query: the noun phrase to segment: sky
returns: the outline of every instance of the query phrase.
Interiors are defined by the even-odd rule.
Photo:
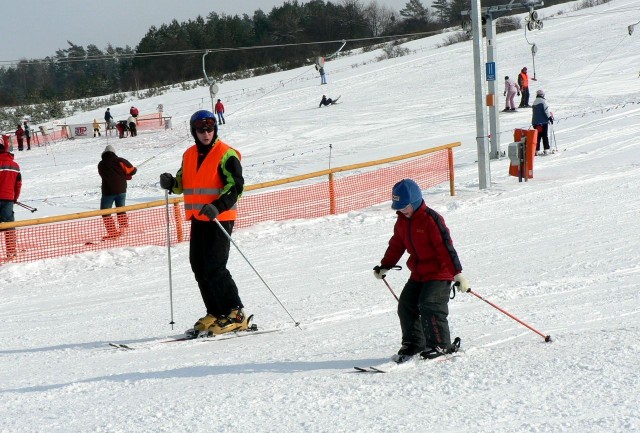
[[[456,195],[450,197],[446,183],[423,191],[426,204],[443,216],[473,291],[553,339],[550,343],[472,294],[458,294],[449,304],[451,334],[462,338],[462,353],[451,360],[394,365],[389,359],[402,343],[394,298],[371,271],[384,254],[396,217],[390,207],[390,191],[380,191],[380,205],[343,214],[313,219],[263,223],[234,231],[233,238],[243,255],[232,247],[229,265],[245,305],[259,327],[277,332],[240,338],[164,344],[166,338],[177,336],[203,314],[202,302],[190,268],[186,242],[171,247],[171,281],[164,246],[114,248],[29,263],[0,264],[0,429],[3,433],[156,432],[424,432],[623,433],[640,431],[638,360],[640,356],[640,243],[637,238],[640,209],[640,98],[638,33],[628,36],[629,15],[638,13],[636,0],[616,0],[572,18],[558,6],[545,10],[545,29],[527,34],[539,46],[532,92],[543,88],[556,120],[550,137],[555,154],[535,159],[533,178],[526,183],[508,175],[508,159],[491,160],[491,188],[479,189],[470,41],[437,49],[447,34],[409,42],[409,55],[380,61],[381,50],[346,55],[326,63],[328,84],[323,87],[313,66],[219,84],[227,115],[219,135],[242,153],[245,180],[250,184],[412,152],[460,140],[454,152]],[[117,119],[134,103],[144,115],[162,102],[173,119],[173,130],[143,131],[135,138],[103,137],[63,141],[15,154],[25,180],[20,201],[39,209],[35,214],[16,207],[17,220],[98,209],[100,181],[96,166],[107,143],[140,168],[127,189],[128,204],[164,199],[158,184],[159,173],[178,170],[182,153],[192,143],[184,121],[195,110],[207,107],[207,86],[111,106]],[[498,75],[534,66],[522,30],[497,35]],[[530,110],[500,114],[501,147],[506,150],[515,128],[529,128]],[[408,276],[404,257],[386,281],[399,294]],[[341,97],[342,104],[318,109],[321,94]],[[388,374],[353,374],[353,366],[378,366]],[[254,268],[300,325],[299,329],[254,272]],[[88,122],[104,110],[69,117],[69,122]],[[134,351],[111,348],[108,342],[132,345]],[[169,327],[171,298],[176,328]]]
[[[230,15],[245,14],[252,16],[255,10],[260,9],[267,13],[275,6],[281,6],[285,0],[190,0],[183,2],[172,0],[137,1],[117,0],[104,1],[90,0],[65,0],[62,4],[46,0],[3,0],[0,10],[5,17],[13,17],[5,20],[0,27],[0,61],[6,61],[27,58],[39,58],[55,55],[56,50],[68,48],[67,40],[77,45],[85,46],[92,44],[104,50],[108,43],[118,47],[129,46],[134,49],[152,25],[158,27],[175,19],[180,22],[195,18],[199,15],[205,17],[213,11]],[[397,11],[403,8],[408,1],[402,0],[378,0],[378,4],[387,6]]]

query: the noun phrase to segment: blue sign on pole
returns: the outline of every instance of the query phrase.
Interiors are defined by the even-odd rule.
[[[495,62],[487,62],[486,65],[486,80],[489,81],[495,81],[496,77],[496,73]]]

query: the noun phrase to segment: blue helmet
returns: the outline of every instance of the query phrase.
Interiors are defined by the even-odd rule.
[[[198,140],[196,133],[196,124],[199,121],[207,122],[208,123],[212,123],[214,127],[214,132],[217,136],[217,123],[216,119],[215,114],[210,111],[206,110],[198,110],[191,116],[190,121],[190,125],[191,133],[194,139]]]
[[[415,181],[408,179],[403,179],[394,185],[392,192],[392,209],[397,210],[401,210],[411,204],[414,210],[416,210],[421,206],[423,198],[420,188]]]

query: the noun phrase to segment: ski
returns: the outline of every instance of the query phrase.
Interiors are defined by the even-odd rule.
[[[388,373],[385,371],[372,366],[368,367],[364,367],[354,366],[354,370],[353,373],[377,373],[375,374],[382,373]]]
[[[125,344],[117,343],[113,343],[111,342],[110,341],[109,346],[119,349],[130,350],[134,350],[134,348]]]
[[[254,323],[251,327],[245,330],[226,333],[225,334],[206,336],[197,336],[185,335],[172,338],[140,343],[135,345],[110,342],[108,343],[110,347],[123,350],[134,350],[142,348],[148,348],[157,344],[176,343],[192,341],[197,342],[211,342],[222,341],[236,338],[262,334],[279,332],[283,329],[259,329]]]

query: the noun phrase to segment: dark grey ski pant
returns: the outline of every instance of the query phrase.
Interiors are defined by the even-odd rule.
[[[409,279],[404,287],[399,299],[398,314],[402,331],[402,343],[411,345],[421,350],[427,348],[440,347],[448,350],[451,345],[451,340],[447,317],[449,313],[448,306],[451,281],[433,281],[419,282]]]

